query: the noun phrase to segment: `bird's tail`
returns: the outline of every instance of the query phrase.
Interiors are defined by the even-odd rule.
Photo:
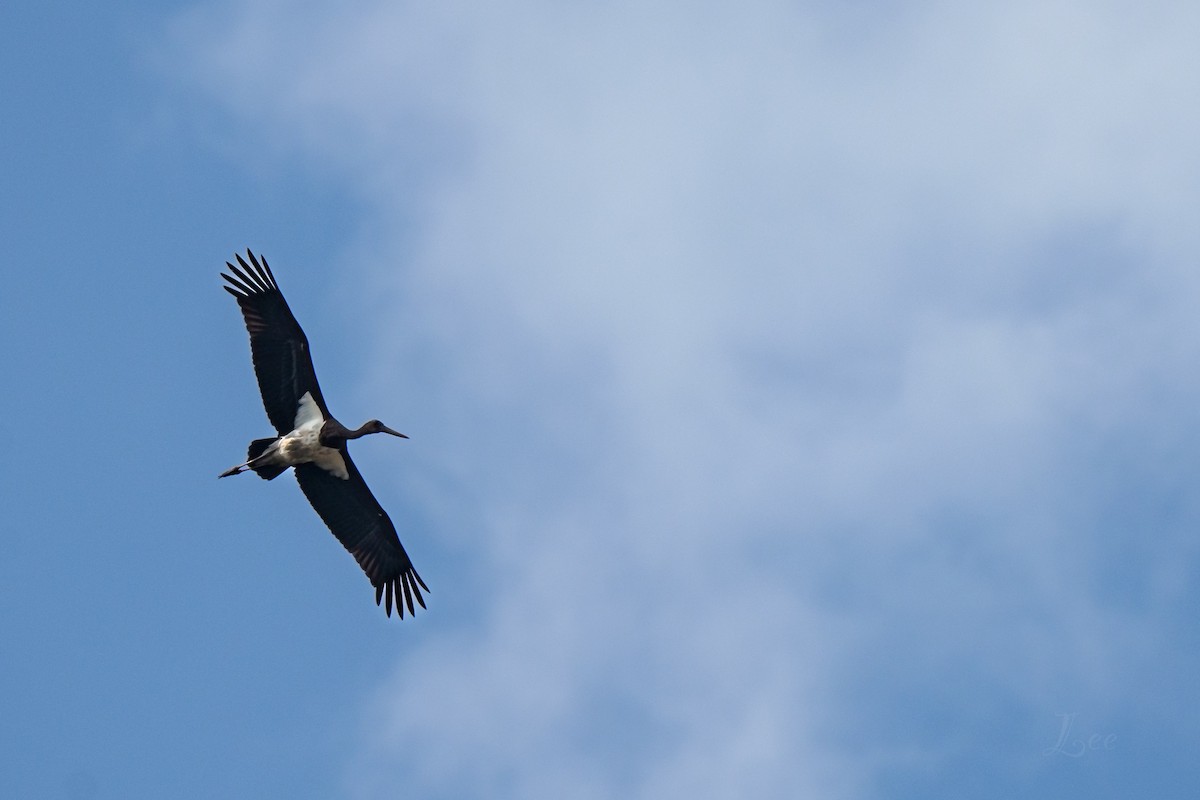
[[[249,445],[247,462],[232,468],[223,473],[218,477],[226,477],[238,474],[248,469],[252,470],[260,477],[266,480],[271,480],[280,475],[287,469],[287,465],[282,465],[271,463],[255,464],[254,462],[262,457],[279,438],[276,437],[253,440]]]
[[[254,462],[262,456],[278,439],[274,438],[256,439],[251,442],[248,449],[248,458],[247,465],[262,479],[271,480],[280,475],[287,469],[287,465],[281,465],[268,463],[256,466]]]

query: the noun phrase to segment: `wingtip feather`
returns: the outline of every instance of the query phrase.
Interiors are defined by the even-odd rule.
[[[431,593],[431,591],[421,578],[414,568],[410,570],[413,577],[427,593]]]
[[[409,583],[410,582],[402,578],[400,581],[400,586],[403,591],[405,603],[407,606],[410,616],[415,616],[415,610]],[[399,605],[399,597],[397,597],[397,605]]]

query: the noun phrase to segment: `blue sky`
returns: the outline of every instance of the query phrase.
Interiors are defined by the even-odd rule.
[[[29,4],[0,11],[4,375],[4,547],[0,565],[0,796],[60,798],[283,796],[298,798],[823,797],[836,798],[1193,797],[1196,787],[1200,492],[1193,481],[1200,449],[1200,227],[1200,57],[1194,52],[1200,12],[1182,3],[843,3],[643,4],[276,2]],[[292,481],[216,480],[268,426],[256,395],[243,325],[216,272],[245,246],[265,254],[310,338],[327,401],[346,424],[378,416],[412,440],[355,443],[355,457],[432,590],[429,610],[402,622],[384,617],[358,569],[321,525]]]

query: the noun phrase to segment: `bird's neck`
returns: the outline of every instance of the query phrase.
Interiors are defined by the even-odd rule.
[[[357,429],[350,431],[346,431],[344,438],[348,440],[360,438],[372,432],[373,431],[368,430],[368,425],[365,424]]]
[[[365,425],[356,430],[350,430],[334,419],[327,419],[320,433],[320,443],[327,447],[339,448],[348,440],[360,438],[368,432]]]

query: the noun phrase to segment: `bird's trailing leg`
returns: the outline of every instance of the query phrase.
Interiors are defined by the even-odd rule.
[[[220,474],[217,478],[222,478],[236,475],[250,468],[250,461],[231,468]]]
[[[276,463],[277,448],[271,447],[279,440],[275,438],[253,440],[249,446],[248,461],[227,470],[217,477],[221,478],[236,475],[247,470],[253,470],[261,477],[267,480],[271,480],[286,470],[289,465]]]
[[[259,469],[262,465],[258,463],[263,460],[261,456],[249,460],[239,465],[233,467],[220,474],[218,477],[222,478],[236,475],[248,470]]]

